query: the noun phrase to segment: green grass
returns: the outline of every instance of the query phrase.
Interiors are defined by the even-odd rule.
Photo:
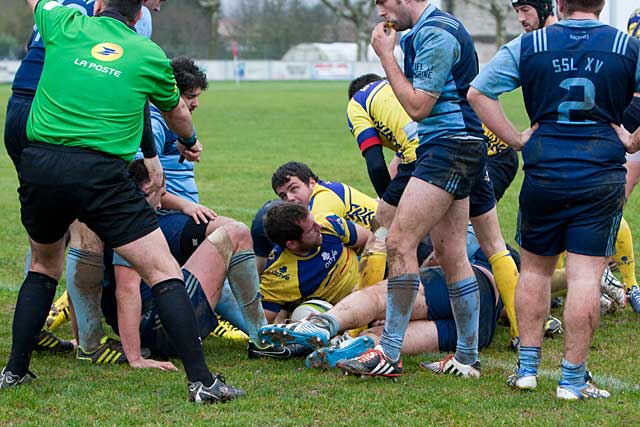
[[[507,348],[508,328],[499,327],[492,347],[482,352],[483,378],[477,382],[431,375],[420,371],[417,362],[437,355],[404,358],[406,373],[397,383],[379,379],[363,380],[343,377],[337,372],[324,373],[304,370],[302,361],[248,361],[244,346],[208,338],[203,345],[211,370],[223,372],[231,383],[247,390],[249,396],[227,405],[200,407],[187,403],[184,374],[133,370],[127,367],[93,367],[78,363],[73,358],[35,354],[30,368],[40,377],[31,385],[0,393],[0,425],[207,425],[269,426],[364,425],[568,425],[640,425],[640,386],[638,317],[628,309],[604,319],[594,341],[589,366],[614,395],[609,401],[572,403],[557,402],[554,392],[561,354],[561,340],[545,340],[541,379],[538,391],[524,394],[512,391],[503,383],[516,358]],[[307,162],[323,178],[345,182],[374,195],[366,173],[364,162],[345,125],[346,83],[272,82],[241,84],[214,83],[203,96],[194,119],[206,151],[196,172],[203,202],[221,213],[248,223],[264,201],[274,197],[270,187],[270,175],[280,163],[295,159]],[[2,147],[0,157],[0,303],[0,365],[7,359],[10,346],[11,320],[28,242],[19,220],[16,174]],[[514,232],[520,174],[498,207],[504,236],[511,242]],[[527,124],[519,93],[505,97],[505,110],[521,129]],[[637,203],[632,199],[625,215],[633,230],[640,229]],[[9,86],[0,86],[0,123],[2,127]],[[70,330],[65,326],[59,333],[69,338]]]

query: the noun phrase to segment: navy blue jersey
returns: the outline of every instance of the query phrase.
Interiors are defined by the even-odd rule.
[[[27,53],[15,74],[12,86],[12,90],[24,93],[30,93],[35,94],[40,78],[44,64],[45,50],[40,34],[35,26],[29,42]],[[66,6],[80,10],[84,14],[88,16],[93,16],[94,0],[59,0],[60,3]]]
[[[504,46],[473,83],[474,87],[487,96],[494,97],[521,85],[526,108],[532,124],[541,125],[522,150],[525,175],[541,185],[552,187],[585,187],[625,182],[625,150],[610,123],[622,123],[622,115],[638,88],[639,77],[638,68],[640,41],[614,28],[592,20],[565,20],[557,24],[526,34]]]
[[[481,122],[469,104],[466,97],[470,84],[478,72],[478,62],[472,38],[460,21],[430,5],[424,12],[414,27],[401,39],[401,46],[405,54],[404,65],[404,73],[416,89],[440,95],[430,114],[417,125],[421,144],[440,137],[450,135],[469,134],[484,138]]]

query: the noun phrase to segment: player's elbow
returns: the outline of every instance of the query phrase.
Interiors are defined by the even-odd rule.
[[[416,122],[419,122],[423,120],[428,117],[432,110],[432,106],[421,105],[410,109],[406,112],[412,120]]]
[[[475,111],[477,112],[480,108],[484,98],[486,98],[486,96],[484,95],[479,91],[473,87],[470,87],[467,93],[467,99],[470,104]]]

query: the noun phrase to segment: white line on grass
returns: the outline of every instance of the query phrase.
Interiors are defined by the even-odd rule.
[[[640,385],[627,382],[606,374],[595,374],[595,380],[596,384],[612,390],[623,391],[640,391]],[[514,364],[500,360],[488,358],[482,358],[482,364],[494,368],[502,369],[511,372],[514,368]],[[561,371],[558,369],[552,370],[542,369],[538,371],[538,376],[551,379],[559,379],[561,375]]]

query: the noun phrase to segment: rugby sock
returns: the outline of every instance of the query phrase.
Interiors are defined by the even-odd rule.
[[[240,309],[231,289],[227,278],[222,288],[220,296],[214,310],[216,314],[217,314],[225,320],[231,323],[232,325],[246,333],[247,330],[245,321],[243,317]]]
[[[85,352],[91,352],[99,346],[101,338],[105,336],[105,332],[102,326],[102,313],[101,309],[102,283],[104,272],[103,260],[101,254],[77,248],[70,247],[66,259],[66,277],[67,291],[73,303],[78,327],[78,344]]]
[[[566,250],[559,255],[556,267],[556,269],[564,269],[565,265],[566,257]]]
[[[328,330],[331,338],[337,335],[339,331],[339,323],[336,317],[329,313],[321,313],[313,316],[311,320],[316,319],[320,319],[320,322],[315,322],[319,326]]]
[[[489,261],[491,265],[496,285],[501,296],[510,325],[510,337],[514,338],[519,336],[515,307],[515,294],[518,278],[518,271],[515,263],[509,251],[505,250],[497,253],[490,257]]]
[[[260,328],[267,325],[266,317],[262,308],[259,291],[260,281],[257,269],[253,250],[244,250],[234,253],[230,260],[227,274],[231,289],[245,320],[246,332],[252,342],[256,344],[260,342],[258,332]]]
[[[615,247],[616,249],[616,254],[612,257],[617,264],[626,290],[638,285],[635,274],[635,264],[633,242],[632,234],[629,226],[625,219],[622,218],[617,236]]]
[[[13,319],[12,334],[12,346],[6,369],[22,378],[27,372],[32,352],[36,343],[36,337],[41,331],[54,298],[57,285],[57,281],[47,275],[35,272],[29,272],[25,278],[18,295]]]
[[[563,358],[561,363],[562,381],[565,381],[572,385],[581,386],[585,384],[586,363],[584,363],[577,365],[571,363]]]
[[[162,324],[179,355],[185,369],[187,377],[190,382],[200,381],[206,386],[212,385],[213,379],[206,365],[202,348],[202,342],[198,332],[198,326],[192,306],[183,281],[178,279],[170,279],[161,282],[152,287],[152,293]]]
[[[473,276],[454,283],[448,284],[449,297],[456,326],[457,336],[457,340],[455,356],[456,360],[464,364],[473,364],[478,358],[478,335],[480,306],[479,289],[477,278]]]
[[[526,369],[530,372],[537,374],[539,364],[540,364],[541,351],[541,347],[534,347],[520,346],[519,351],[519,365],[520,369]]]
[[[419,274],[404,274],[389,279],[387,287],[387,296],[386,319],[383,334],[380,341],[384,354],[393,361],[399,360],[400,356],[403,340],[411,315],[420,284]]]

